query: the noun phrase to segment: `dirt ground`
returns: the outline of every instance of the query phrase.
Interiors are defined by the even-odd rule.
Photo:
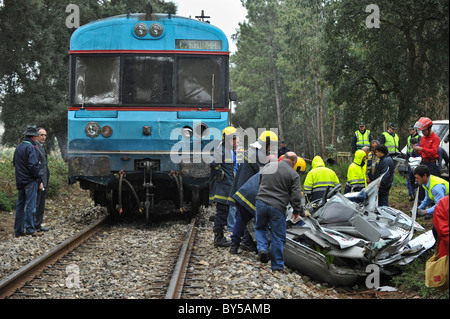
[[[92,203],[88,192],[79,188],[78,184],[68,186],[55,198],[46,198],[46,207],[43,226],[49,227],[58,225],[58,221],[68,215],[76,209],[84,207]],[[14,235],[14,228],[15,210],[8,212],[0,211],[0,241],[5,239],[10,234]]]

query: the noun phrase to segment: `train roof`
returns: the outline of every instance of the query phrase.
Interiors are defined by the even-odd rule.
[[[70,43],[70,51],[90,51],[121,50],[176,50],[174,42],[178,39],[222,41],[220,50],[210,50],[212,51],[229,52],[228,41],[223,31],[216,27],[206,22],[174,15],[164,14],[152,14],[152,20],[145,20],[146,15],[141,13],[134,13],[115,16],[91,22],[78,28],[72,35]],[[157,37],[151,36],[149,31],[145,36],[141,37],[137,36],[134,30],[139,23],[143,23],[149,28],[156,23],[161,25],[163,29],[163,33]]]

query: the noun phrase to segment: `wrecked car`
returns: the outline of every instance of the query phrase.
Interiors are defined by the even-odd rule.
[[[312,217],[301,218],[300,222],[296,224],[291,224],[292,210],[288,208],[287,223],[287,236],[284,251],[285,264],[290,267],[315,280],[326,282],[332,285],[341,286],[351,286],[359,282],[368,276],[368,265],[375,265],[379,267],[380,273],[392,276],[399,272],[398,266],[406,265],[435,244],[435,240],[431,230],[427,231],[419,224],[415,220],[417,208],[417,195],[412,211],[412,217],[392,207],[378,206],[378,187],[382,177],[380,177],[359,193],[341,194],[339,185],[327,193],[324,198],[307,205]]]

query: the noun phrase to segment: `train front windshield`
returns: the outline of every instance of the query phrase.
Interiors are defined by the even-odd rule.
[[[72,105],[120,105],[125,106],[129,105],[186,106],[203,106],[226,107],[225,81],[227,66],[227,57],[219,56],[207,56],[167,55],[163,56],[143,55],[123,55],[121,56],[77,56],[73,59],[74,63],[74,85],[72,96]]]

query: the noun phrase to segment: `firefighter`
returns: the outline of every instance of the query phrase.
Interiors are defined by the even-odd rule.
[[[224,129],[222,133],[222,142],[215,151],[213,160],[210,165],[210,192],[209,203],[216,203],[216,214],[214,220],[214,243],[215,247],[227,247],[231,245],[231,242],[225,238],[223,231],[226,224],[229,211],[228,197],[238,166],[236,154],[236,150],[239,139],[236,132],[236,128],[229,126]]]
[[[304,194],[311,198],[311,201],[321,199],[328,186],[334,187],[340,183],[338,178],[335,172],[325,166],[323,159],[319,156],[315,156],[312,162],[312,168],[307,175],[304,184]]]
[[[355,192],[360,192],[363,188],[367,187],[367,183],[365,171],[365,165],[367,157],[366,152],[362,150],[359,150],[355,152],[353,163],[349,165],[347,175],[347,181],[344,193]]]
[[[234,205],[237,207],[235,223],[233,230],[232,241],[238,244],[243,249],[252,251],[256,250],[256,245],[253,239],[245,227],[249,218],[248,214],[244,211],[242,216],[240,210],[240,202],[235,200],[235,195],[241,187],[255,175],[259,172],[262,167],[266,164],[267,160],[271,154],[276,154],[277,148],[278,137],[273,131],[265,131],[261,133],[256,142],[252,143],[249,148],[244,154],[244,159],[240,166],[232,185],[228,200],[228,205]],[[237,230],[245,228],[243,238],[241,233],[235,237],[234,230],[237,226]]]
[[[420,144],[412,148],[421,158],[421,165],[426,165],[429,169],[431,174],[435,176],[440,176],[438,165],[439,154],[438,153],[439,149],[440,141],[439,137],[432,131],[432,127],[433,123],[430,118],[426,117],[422,117],[416,122],[415,126],[417,130],[422,131],[423,135],[420,141]]]
[[[236,221],[233,228],[233,233],[231,237],[232,243],[230,250],[230,254],[237,254],[240,246],[245,250],[249,250],[245,241],[241,246],[242,237],[244,236],[247,223],[255,217],[255,213],[256,197],[259,189],[260,175],[259,172],[254,175],[232,196],[235,201],[235,204],[238,208],[239,213],[236,217]],[[297,162],[293,168],[299,174],[303,173],[306,168],[306,163],[302,158],[298,157]],[[278,161],[282,160],[284,156],[283,154]]]

